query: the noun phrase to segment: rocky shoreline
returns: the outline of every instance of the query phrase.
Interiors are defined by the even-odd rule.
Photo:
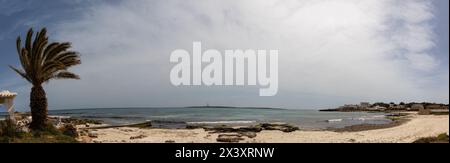
[[[299,130],[299,128],[285,123],[262,123],[254,126],[232,127],[228,126],[187,126],[187,129],[197,129],[201,128],[210,133],[217,133],[219,134],[217,139],[217,142],[221,142],[236,143],[240,141],[245,140],[241,137],[255,138],[259,132],[263,131],[264,130],[276,130],[288,133],[289,132],[293,132]]]
[[[385,116],[393,122],[386,124],[366,124],[349,126],[342,128],[331,128],[319,130],[308,130],[300,129],[299,127],[284,123],[261,123],[248,126],[235,126],[219,125],[215,126],[201,125],[187,125],[186,128],[176,129],[164,129],[157,126],[153,126],[151,121],[141,123],[125,125],[108,125],[100,121],[89,119],[82,119],[60,116],[50,116],[49,121],[65,134],[76,138],[79,142],[90,143],[115,142],[121,143],[134,142],[158,142],[169,143],[192,142],[221,142],[225,143],[260,142],[284,142],[289,140],[292,142],[309,142],[308,139],[312,142],[316,142],[322,139],[326,142],[331,140],[339,142],[366,142],[367,140],[359,140],[357,135],[364,133],[377,133],[384,130],[399,130],[395,128],[405,128],[412,120],[416,120],[419,115],[412,113],[396,113]],[[23,132],[27,132],[26,127],[30,120],[29,116],[19,114],[17,124]],[[346,135],[354,135],[344,141],[339,139],[339,133]],[[447,117],[447,127],[448,125],[448,116],[435,116],[439,119]],[[437,135],[430,135],[425,132],[417,135],[432,136]],[[307,136],[319,134],[317,138]],[[425,123],[428,118],[421,118]],[[429,125],[440,125],[430,122]],[[382,142],[390,140],[374,140]],[[445,130],[437,130],[440,132],[445,132]],[[401,130],[397,133],[401,135]],[[303,139],[298,139],[302,137],[306,137]],[[332,135],[331,137],[325,135]]]
[[[411,114],[406,116],[393,118],[396,123],[381,126],[377,125],[373,126],[355,126],[340,130],[321,130],[313,131],[293,128],[292,131],[277,124],[265,125],[259,124],[251,126],[232,127],[228,126],[217,126],[213,127],[205,126],[193,126],[188,129],[166,129],[147,127],[142,128],[130,127],[122,127],[95,129],[88,129],[89,132],[93,133],[95,137],[89,138],[85,138],[79,141],[90,143],[219,143],[301,143],[410,143],[425,137],[434,137],[443,133],[448,133],[448,115],[425,115]]]
[[[275,131],[275,130],[288,133],[293,132],[299,130],[299,128],[295,126],[284,123],[261,123],[261,124],[250,126],[231,126],[221,125],[217,126],[197,125],[188,125],[185,130],[192,130],[201,129],[210,134],[218,134],[217,141],[218,142],[237,143],[245,139],[242,137],[252,138],[256,138],[257,134],[264,130],[271,131]],[[87,127],[80,125],[78,127],[79,134],[84,140],[89,139],[96,138],[99,136],[94,132],[101,129],[133,128],[144,129],[161,129],[159,128],[153,128],[150,120],[147,122],[133,124],[116,126],[102,125]],[[141,135],[131,136],[130,140],[145,138],[147,136]],[[121,130],[125,132],[132,130]],[[170,129],[173,130],[177,130],[177,129]],[[183,129],[178,129],[179,131]]]
[[[61,131],[66,135],[74,137],[83,142],[99,137],[96,131],[103,129],[131,128],[144,129],[159,129],[152,126],[152,122],[150,121],[139,123],[123,125],[108,125],[99,120],[75,118],[62,116],[49,116],[48,121]],[[217,142],[239,142],[245,137],[252,138],[256,137],[258,133],[264,130],[276,130],[284,132],[293,132],[299,130],[299,128],[295,126],[284,123],[262,123],[257,125],[247,126],[234,126],[220,125],[216,126],[200,125],[187,125],[185,129],[191,130],[202,129],[211,134],[219,134],[217,138]],[[28,126],[32,120],[28,113],[16,113],[16,117],[17,129],[21,132],[25,133],[30,132]],[[135,136],[131,136],[129,140],[141,139],[145,137],[144,135],[139,135]]]
[[[297,131],[303,131],[299,127],[295,126],[285,123],[260,123],[260,124],[248,126],[235,126],[219,125],[215,126],[207,125],[188,125],[183,129],[169,129],[172,130],[196,130],[200,129],[210,134],[217,134],[216,142],[220,142],[233,143],[238,143],[245,140],[245,138],[253,139],[260,133],[264,131],[280,131],[284,133],[289,133]],[[313,130],[318,131],[345,132],[355,132],[389,128],[399,126],[409,121],[408,114],[398,114],[392,114],[387,116],[388,118],[394,120],[390,123],[386,124],[365,124],[348,126],[343,128],[330,128],[319,130]],[[82,136],[87,136],[94,139],[98,137],[98,135],[88,131],[96,131],[102,129],[132,128],[145,129],[162,129],[153,127],[151,121],[141,123],[125,125],[114,126],[102,125],[90,127],[81,127],[80,131],[85,134],[79,134]],[[142,139],[148,136],[142,135],[137,135],[135,136],[131,136],[129,140],[133,140]],[[127,132],[133,130],[121,130]],[[172,140],[168,140],[168,142],[173,142]]]

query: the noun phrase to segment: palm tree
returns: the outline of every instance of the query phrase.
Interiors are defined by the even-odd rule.
[[[81,63],[78,53],[73,51],[67,51],[71,48],[71,44],[67,42],[62,43],[54,42],[49,44],[46,29],[44,28],[39,32],[37,32],[34,41],[32,41],[33,37],[33,31],[31,27],[27,34],[24,48],[21,45],[20,35],[17,39],[17,50],[23,70],[15,68],[12,66],[9,67],[33,85],[30,94],[30,105],[32,120],[30,128],[34,130],[41,130],[47,127],[47,99],[45,91],[42,86],[42,84],[47,82],[52,79],[79,79],[79,76],[68,71],[68,68]]]

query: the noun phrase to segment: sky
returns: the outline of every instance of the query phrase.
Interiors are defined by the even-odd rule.
[[[146,107],[210,105],[277,107],[295,109],[320,109],[334,107],[349,103],[370,102],[425,102],[449,103],[449,0],[443,0],[247,0],[213,0],[209,1],[191,0],[62,0],[0,0],[0,90],[8,90],[19,93],[15,106],[17,110],[28,111],[30,84],[9,69],[8,65],[20,67],[14,41],[19,35],[23,38],[29,28],[39,29],[46,26],[51,41],[68,41],[73,43],[73,50],[80,52],[82,64],[70,69],[81,76],[81,80],[55,80],[45,84],[50,109],[102,108],[107,107]],[[249,86],[194,86],[176,87],[170,84],[170,71],[174,65],[169,60],[171,52],[177,49],[191,50],[193,41],[200,41],[204,49],[216,49],[222,51],[230,49],[258,49],[279,51],[279,89],[277,96],[263,97],[258,96],[259,87]]]

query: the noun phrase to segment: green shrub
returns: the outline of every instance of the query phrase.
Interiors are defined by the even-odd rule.
[[[448,143],[449,139],[449,135],[448,137],[446,133],[442,133],[444,134],[441,134],[437,136],[437,140],[443,141],[447,141]]]
[[[438,137],[433,137],[421,138],[413,142],[414,143],[449,143],[449,138],[446,133],[444,133],[437,136]]]
[[[14,123],[13,123],[9,120],[3,120],[5,121],[0,121],[0,136],[3,137],[15,137],[16,135],[16,127]]]
[[[57,128],[50,124],[47,125],[44,129],[36,131],[32,131],[28,133],[21,132],[17,132],[16,127],[13,123],[6,121],[0,121],[0,143],[77,143],[78,141],[71,136],[65,135],[64,132],[65,130],[61,131],[57,129]],[[67,132],[66,130],[66,134],[68,134]]]
[[[46,124],[44,128],[40,130],[32,130],[33,135],[39,137],[37,136],[46,135],[58,135],[62,133],[56,128],[56,127],[49,123],[47,124]]]

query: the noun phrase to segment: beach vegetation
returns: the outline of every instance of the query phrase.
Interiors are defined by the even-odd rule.
[[[45,125],[45,127],[40,130],[34,130],[30,132],[22,132],[18,130],[16,125],[10,121],[6,120],[4,121],[0,121],[0,143],[76,143],[78,142],[73,135],[69,135],[66,130],[57,129],[53,125],[49,124]]]
[[[68,71],[68,68],[77,65],[81,63],[80,58],[78,53],[74,51],[68,51],[71,47],[71,43],[67,42],[59,43],[61,42],[54,42],[50,43],[47,34],[46,28],[43,28],[41,31],[37,32],[33,41],[33,29],[29,29],[23,47],[20,35],[16,40],[17,51],[22,69],[20,69],[10,66],[10,68],[30,83],[32,84],[30,96],[30,106],[32,118],[32,121],[30,125],[30,129],[35,130],[45,130],[46,128],[48,113],[46,93],[42,85],[54,79],[79,79],[78,75]]]
[[[431,137],[421,138],[413,142],[416,143],[449,143],[449,137],[447,133],[442,133],[435,137]]]
[[[0,137],[12,137],[16,136],[16,126],[12,121],[8,120],[3,120],[5,121],[0,121]]]

